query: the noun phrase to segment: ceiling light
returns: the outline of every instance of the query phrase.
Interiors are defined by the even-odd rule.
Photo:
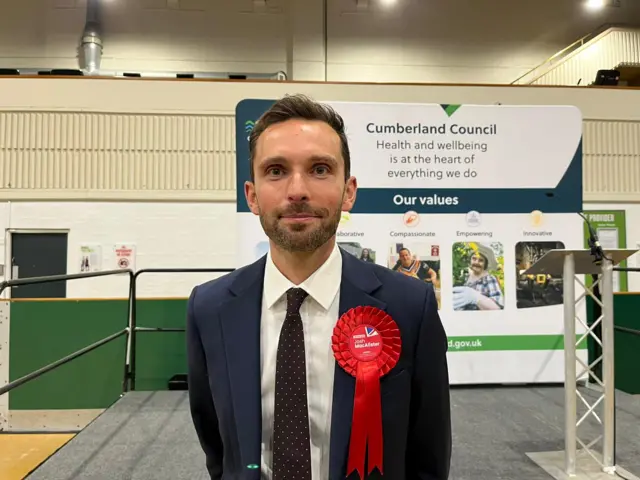
[[[586,0],[586,6],[588,9],[595,10],[602,9],[605,5],[605,0]]]

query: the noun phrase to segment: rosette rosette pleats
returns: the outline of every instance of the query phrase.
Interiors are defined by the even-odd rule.
[[[376,468],[383,474],[383,439],[380,388],[380,378],[388,373],[397,364],[401,351],[401,341],[400,332],[394,320],[385,311],[369,306],[359,306],[348,311],[340,317],[334,329],[332,337],[332,347],[336,361],[349,374],[355,377],[356,382],[347,475],[356,470],[361,478],[364,478],[365,458],[368,449],[368,474]]]

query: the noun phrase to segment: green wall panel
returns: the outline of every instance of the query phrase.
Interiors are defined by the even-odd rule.
[[[615,364],[616,388],[631,394],[640,394],[640,374],[638,373],[640,364],[640,336],[625,332],[615,331]],[[640,331],[640,294],[615,294],[614,299],[614,307],[615,325]]]
[[[19,301],[11,303],[10,336],[10,378],[14,380],[122,329],[127,323],[127,302],[123,300],[96,300],[40,301]],[[124,336],[87,354],[12,391],[10,395],[10,409],[73,409],[106,408],[120,397],[126,346]],[[169,379],[176,374],[187,373],[184,332],[139,332],[137,338],[137,361],[136,390],[166,390]],[[637,366],[640,362],[640,337],[616,331],[616,387],[628,393],[640,394],[640,377],[637,373]],[[187,299],[139,299],[137,305],[138,325],[142,327],[185,327]],[[616,325],[640,330],[640,295],[621,294],[614,296]],[[589,307],[589,322],[595,320]]]
[[[137,332],[136,371],[136,390],[167,390],[169,379],[176,374],[186,374],[186,349],[184,332]],[[137,326],[145,327],[184,328],[186,323],[187,299],[172,299],[162,300],[142,299],[137,301]]]
[[[615,360],[615,387],[629,394],[640,394],[640,376],[637,372],[640,364],[640,336],[625,332],[615,331],[614,338]],[[640,294],[630,293],[614,294],[614,317],[615,325],[632,329],[640,330]],[[589,337],[588,345],[589,351],[589,363],[593,362],[600,354],[599,347],[594,340]],[[587,301],[587,320],[589,326],[597,319],[594,313],[595,302],[588,296]],[[597,375],[601,375],[600,370]]]
[[[640,394],[640,375],[637,368],[640,364],[640,337],[629,333],[616,331],[615,336],[615,382],[616,388],[627,393],[636,395]],[[635,328],[640,330],[640,325]]]
[[[67,301],[15,301],[11,303],[10,332],[10,380],[15,380],[119,331],[127,325],[127,305],[125,301],[93,300]],[[116,401],[121,393],[124,369],[126,337],[123,336],[10,391],[9,408],[14,410],[35,409],[83,409],[104,408]]]
[[[126,300],[90,300],[48,301],[47,300],[11,302],[10,377],[14,380],[68,355],[110,335],[125,327],[128,320]],[[118,399],[122,391],[126,343],[124,336],[13,390],[10,395],[10,409],[82,409],[105,408]],[[136,390],[167,390],[169,378],[176,374],[186,373],[186,352],[184,332],[139,332],[137,336],[136,369]],[[185,327],[187,299],[140,299],[137,303],[138,327]]]

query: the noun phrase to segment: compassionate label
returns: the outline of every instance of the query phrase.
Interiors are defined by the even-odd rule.
[[[360,325],[354,329],[350,339],[349,346],[351,352],[357,360],[365,362],[375,360],[381,352],[383,344],[381,336],[375,328],[367,325]]]

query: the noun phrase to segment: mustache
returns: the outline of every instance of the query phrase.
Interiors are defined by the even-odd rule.
[[[281,217],[291,215],[307,214],[311,216],[315,216],[324,217],[329,215],[329,209],[319,208],[315,209],[311,207],[308,203],[295,203],[284,209],[278,212],[278,216]]]

